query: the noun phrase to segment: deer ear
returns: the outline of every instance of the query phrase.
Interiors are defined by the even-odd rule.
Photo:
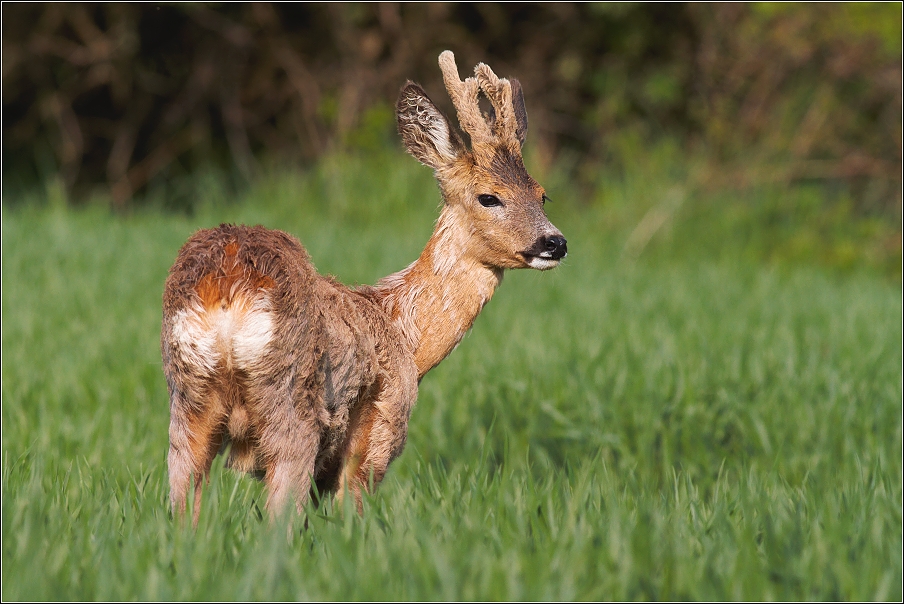
[[[510,80],[512,91],[512,100],[514,112],[516,120],[516,135],[519,142],[523,147],[525,141],[528,128],[528,121],[523,92],[520,82],[516,79],[512,78]]]
[[[424,164],[435,169],[448,165],[462,153],[464,146],[461,139],[447,119],[429,98],[423,88],[409,81],[401,90],[397,104],[397,114],[398,128],[407,151]]]

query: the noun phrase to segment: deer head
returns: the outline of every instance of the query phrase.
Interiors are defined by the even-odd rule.
[[[420,86],[410,81],[402,88],[397,105],[398,127],[407,151],[424,164],[433,168],[444,199],[444,208],[437,227],[437,233],[448,232],[441,245],[455,246],[455,261],[468,259],[494,269],[533,268],[543,270],[554,268],[567,253],[566,241],[561,232],[551,224],[544,212],[545,191],[528,173],[523,163],[521,148],[526,138],[528,123],[521,84],[515,79],[498,78],[488,65],[481,63],[475,67],[475,76],[460,80],[453,53],[445,50],[438,59],[447,90],[457,111],[460,126],[470,139],[470,148],[465,144],[457,131]],[[477,103],[481,90],[493,107],[485,116]]]

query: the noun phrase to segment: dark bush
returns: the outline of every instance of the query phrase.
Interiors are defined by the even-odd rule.
[[[119,208],[153,182],[191,173],[203,165],[219,165],[250,179],[265,156],[312,160],[331,147],[379,143],[392,132],[392,104],[398,88],[408,78],[420,81],[448,108],[435,59],[444,48],[455,50],[462,71],[483,59],[503,75],[516,74],[524,85],[530,113],[532,145],[540,161],[552,162],[566,148],[579,158],[577,174],[595,174],[601,161],[615,167],[631,158],[619,155],[617,141],[626,131],[648,142],[667,136],[706,160],[706,169],[696,176],[702,185],[743,186],[765,182],[822,181],[850,190],[860,210],[899,217],[901,192],[901,7],[897,4],[790,4],[421,4],[7,4],[3,4],[3,188],[38,182],[58,173],[75,198],[104,189]]]

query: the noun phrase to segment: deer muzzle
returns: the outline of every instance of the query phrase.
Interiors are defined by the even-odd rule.
[[[541,270],[546,270],[554,267],[558,265],[561,259],[567,255],[567,240],[559,233],[552,235],[546,235],[537,239],[531,248],[520,253],[531,268]]]

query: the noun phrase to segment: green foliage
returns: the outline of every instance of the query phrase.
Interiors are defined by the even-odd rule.
[[[824,27],[835,37],[841,39],[863,38],[869,40],[878,40],[889,58],[900,58],[902,50],[902,8],[900,4],[891,2],[842,2],[829,13],[830,17],[824,21]],[[814,10],[804,5],[796,5],[788,3],[766,2],[754,3],[754,14],[760,15],[768,19]]]
[[[173,521],[166,507],[167,396],[159,359],[160,298],[166,271],[183,241],[194,229],[226,221],[267,224],[299,235],[320,269],[350,282],[370,282],[411,262],[429,236],[439,197],[428,170],[394,154],[368,159],[333,155],[306,174],[276,173],[228,204],[215,178],[191,218],[147,208],[117,217],[98,205],[72,210],[57,184],[27,203],[2,208],[2,599],[471,600],[900,600],[902,579],[902,298],[900,288],[863,260],[844,268],[790,252],[774,258],[766,241],[793,241],[798,228],[770,221],[775,195],[795,200],[806,223],[815,188],[753,195],[730,208],[748,208],[743,221],[699,190],[677,194],[661,171],[641,165],[583,199],[554,168],[542,176],[553,200],[546,210],[569,239],[569,258],[553,273],[512,272],[460,347],[422,382],[406,448],[361,516],[328,502],[298,519],[269,524],[261,515],[265,493],[260,483],[215,465],[197,531]],[[636,233],[658,207],[667,215],[645,240]],[[668,165],[676,150],[659,149],[649,161]]]
[[[572,177],[583,178],[603,161],[626,164],[635,158],[619,155],[617,139],[625,130],[641,134],[650,145],[670,138],[706,163],[720,188],[779,182],[819,182],[828,189],[847,187],[856,213],[878,215],[895,224],[901,221],[901,6],[894,3],[526,3],[274,4],[261,2],[208,4],[74,3],[10,3],[3,5],[3,184],[5,197],[20,195],[17,189],[59,177],[75,202],[103,191],[120,210],[147,197],[141,193],[213,165],[248,183],[271,159],[310,162],[339,148],[372,148],[387,141],[393,129],[392,106],[405,79],[420,81],[442,108],[450,109],[435,60],[441,50],[455,50],[463,74],[480,60],[522,81],[531,118],[531,140],[539,143],[548,161],[579,156]],[[192,209],[190,196],[172,201],[177,208]]]

